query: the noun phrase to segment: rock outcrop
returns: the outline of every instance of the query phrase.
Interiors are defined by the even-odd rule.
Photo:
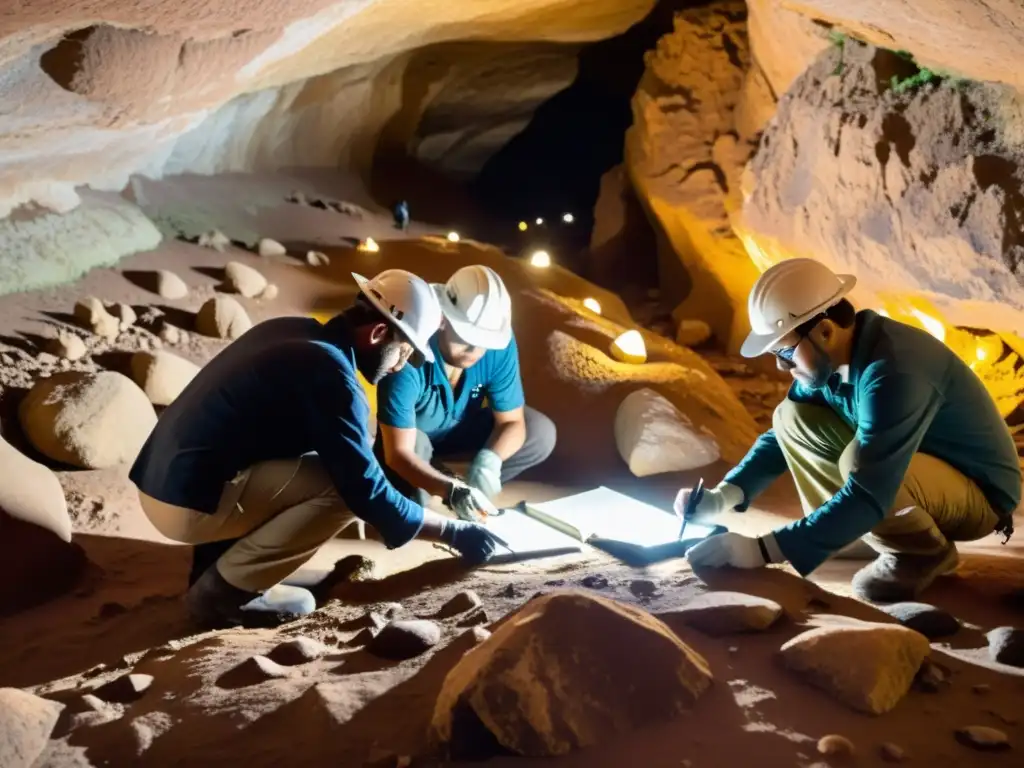
[[[762,266],[789,256],[814,256],[838,270],[856,274],[860,280],[856,297],[863,305],[892,307],[896,298],[930,297],[949,323],[1024,333],[1024,240],[1020,235],[1024,220],[1024,96],[1005,85],[954,79],[923,70],[906,56],[841,37],[801,75],[782,99],[744,178],[745,201],[739,226]]]
[[[478,648],[465,655],[448,674],[436,704],[433,721],[433,736],[455,757],[474,758],[482,733],[505,749],[524,756],[551,756],[592,745],[617,733],[671,719],[692,706],[711,683],[711,674],[705,660],[681,641],[659,620],[639,609],[584,593],[558,592],[535,598],[509,617]]]
[[[677,409],[671,402],[650,388],[642,388],[627,395],[617,410],[614,427],[616,444],[621,456],[635,476],[641,477],[668,472],[685,471],[709,465],[721,458],[718,443],[708,429],[695,428],[691,420]]]
[[[1,688],[0,693],[0,764],[7,768],[29,768],[43,752],[60,715],[63,705],[15,688]]]

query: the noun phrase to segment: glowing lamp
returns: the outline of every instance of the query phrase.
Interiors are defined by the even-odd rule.
[[[381,246],[372,238],[368,237],[358,244],[358,250],[364,252],[370,252],[374,253],[379,252]]]
[[[518,227],[519,231],[524,232],[528,229],[528,225],[526,221],[521,221],[518,223]]]
[[[544,268],[550,267],[551,263],[550,255],[546,251],[538,250],[533,253],[530,258],[530,264],[535,267]]]
[[[535,220],[536,225],[540,226],[541,224],[542,226],[544,222],[543,218],[539,217]]]
[[[646,362],[647,357],[645,344],[642,336],[638,330],[629,330],[617,337],[611,345],[611,353],[613,358],[622,362],[634,364],[642,364]]]
[[[570,224],[574,222],[574,217],[572,213],[564,213],[561,220],[565,223]]]
[[[583,300],[583,306],[596,314],[601,315],[601,307],[598,301],[592,297],[588,297]]]
[[[456,231],[452,231],[447,234],[447,240],[450,242],[455,243],[460,241],[460,236]]]

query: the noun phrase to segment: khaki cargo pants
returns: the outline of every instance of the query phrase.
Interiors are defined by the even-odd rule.
[[[976,484],[944,461],[923,453],[917,453],[912,459],[894,503],[886,518],[863,539],[875,551],[928,555],[940,553],[948,548],[950,542],[976,540],[990,534],[998,523],[998,516]],[[774,431],[798,490],[805,515],[811,513],[835,495],[844,485],[852,470],[855,451],[854,432],[830,407],[797,403],[786,399],[776,409],[773,420]]]
[[[139,491],[142,509],[156,529],[169,539],[191,545],[238,539],[217,561],[218,571],[227,582],[243,591],[260,592],[281,582],[311,558],[321,546],[357,519],[338,495],[328,474],[314,453],[295,458],[262,462],[241,473],[226,485],[215,514],[208,514],[158,501]]]

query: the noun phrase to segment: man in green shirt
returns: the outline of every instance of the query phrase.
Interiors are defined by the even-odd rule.
[[[954,571],[959,561],[954,542],[976,540],[996,531],[1009,537],[1014,529],[1012,517],[1021,500],[1021,475],[1014,441],[989,394],[976,374],[945,345],[930,334],[867,310],[857,313],[845,297],[856,283],[853,276],[837,275],[816,260],[792,259],[773,266],[760,277],[749,297],[751,332],[741,350],[745,357],[774,354],[780,369],[790,372],[795,382],[774,415],[773,428],[761,436],[739,465],[699,501],[694,518],[705,520],[727,510],[742,511],[787,468],[793,476],[806,516],[756,539],[729,532],[709,539],[689,551],[691,564],[751,568],[788,560],[801,575],[808,575],[829,557],[861,538],[879,555],[853,577],[856,595],[877,603],[912,599],[938,576]],[[684,510],[690,493],[685,489],[677,496],[677,512]]]

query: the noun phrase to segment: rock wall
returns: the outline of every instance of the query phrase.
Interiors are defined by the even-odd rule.
[[[474,53],[466,70],[459,70],[456,48],[440,57],[457,62],[440,81],[432,121],[457,112],[458,92],[467,92],[466,103],[483,93],[492,105],[499,94],[481,83],[523,81],[523,102],[529,106],[571,76],[565,64],[577,44],[615,34],[646,15],[654,0],[596,0],[584,4],[561,0],[490,0],[468,3],[433,0],[268,0],[232,5],[106,0],[72,3],[41,0],[0,17],[0,108],[6,129],[0,143],[0,217],[21,203],[34,202],[59,212],[78,205],[77,185],[119,191],[131,174],[278,167],[304,162],[332,165],[373,154],[365,147],[393,114],[407,115],[420,92],[403,75],[411,52],[448,42],[472,39],[478,51],[489,44],[564,43],[510,57],[516,78],[495,81],[496,58]],[[466,168],[482,155],[479,148],[507,134],[529,108],[506,108],[505,126],[489,118],[489,126],[452,139],[448,127],[431,129],[414,144],[415,154]],[[522,78],[526,61],[560,59],[542,70],[556,75]],[[470,147],[453,153],[446,141]],[[356,119],[370,114],[369,126]],[[506,100],[518,101],[511,89]]]

